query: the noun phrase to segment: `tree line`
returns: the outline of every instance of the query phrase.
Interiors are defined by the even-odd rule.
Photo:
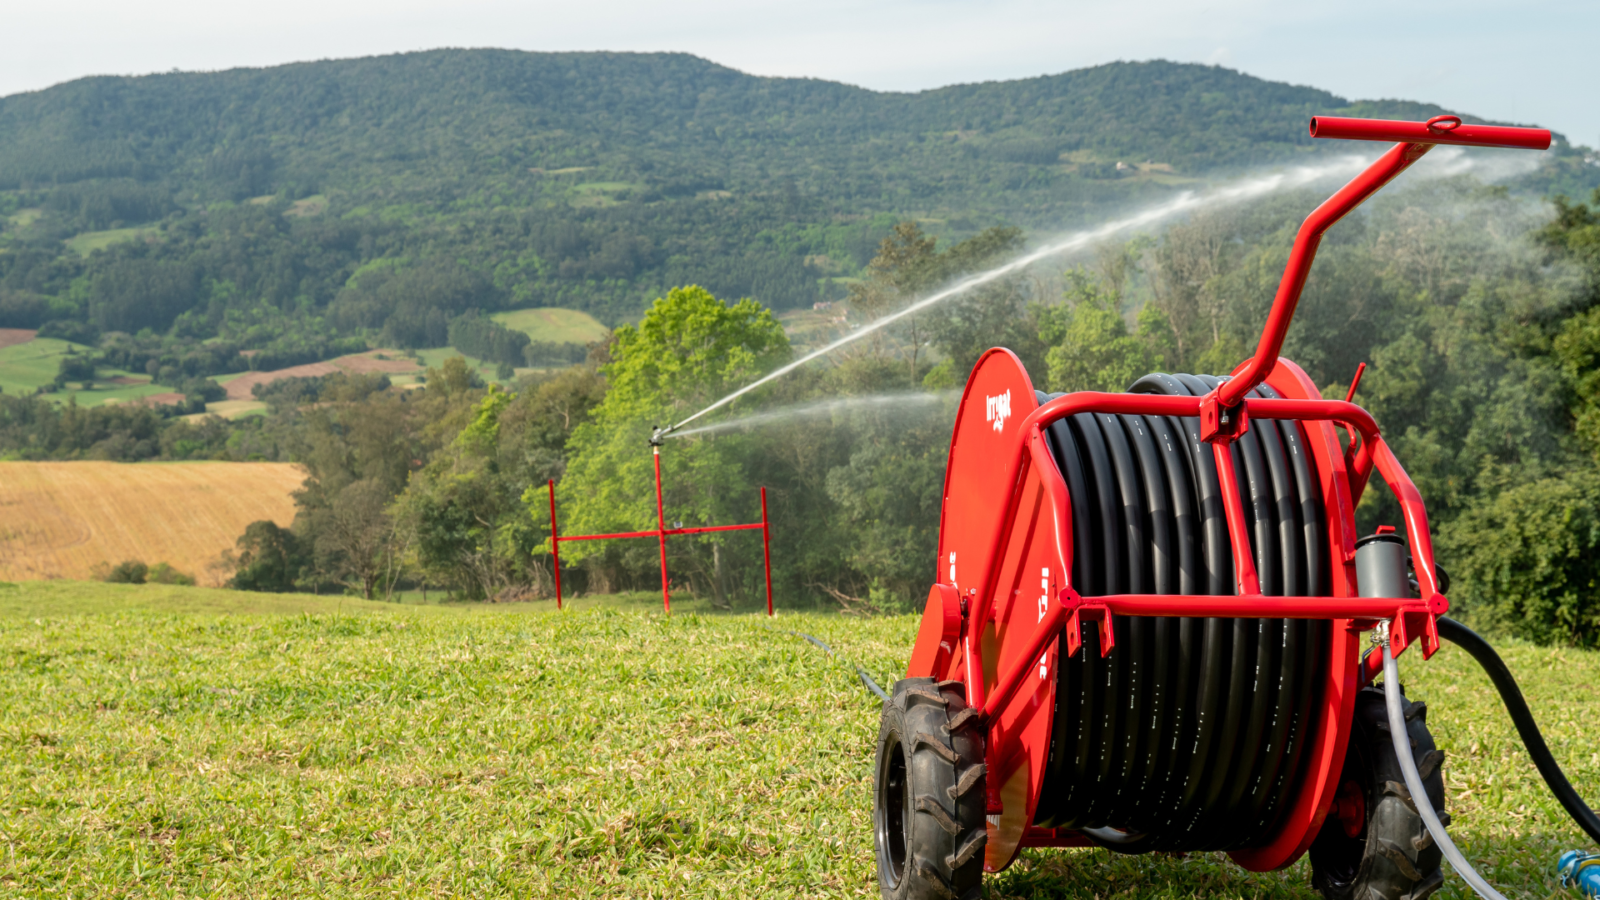
[[[10,455],[282,459],[303,462],[309,474],[292,528],[253,524],[239,544],[235,585],[260,589],[347,589],[374,596],[423,583],[465,597],[509,599],[550,595],[546,479],[557,480],[565,531],[648,530],[656,521],[647,435],[794,356],[770,309],[754,301],[725,302],[704,288],[672,289],[580,365],[519,379],[505,389],[483,385],[459,359],[428,372],[422,390],[398,391],[378,375],[273,385],[267,416],[236,423],[166,421],[141,410],[55,408],[28,398],[0,398],[0,451]],[[1358,362],[1371,365],[1356,398],[1372,412],[1428,502],[1441,560],[1455,578],[1452,601],[1474,624],[1548,643],[1600,643],[1600,391],[1600,197],[1543,206],[1468,180],[1437,180],[1384,194],[1328,233],[1284,349],[1331,396],[1343,397]],[[799,409],[803,414],[675,438],[661,451],[669,519],[697,526],[755,519],[757,486],[767,486],[773,526],[773,575],[781,602],[888,611],[914,608],[930,580],[954,390],[987,346],[1012,347],[1044,390],[1119,390],[1150,370],[1222,374],[1247,355],[1262,326],[1300,218],[1318,197],[1294,195],[1195,216],[1158,234],[1105,245],[1069,265],[1023,273],[950,300],[751,393],[704,421],[711,424],[766,410]],[[905,221],[891,229],[848,298],[857,321],[897,308],[938,285],[1011,257],[1026,237],[1012,228],[989,228],[964,241],[943,242]],[[761,599],[760,546],[738,533],[670,541],[675,586],[734,609]],[[652,587],[659,573],[654,546],[610,541],[564,550],[565,584],[580,592]],[[1356,510],[1361,530],[1400,520],[1392,496],[1374,487]],[[834,403],[891,394],[917,402]]]

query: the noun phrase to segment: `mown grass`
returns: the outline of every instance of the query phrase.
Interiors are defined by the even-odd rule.
[[[35,338],[26,342],[0,348],[0,389],[12,394],[31,394],[38,386],[51,383],[60,370],[60,359],[70,348],[80,353],[93,349],[54,338]]]
[[[524,332],[534,341],[561,343],[567,342],[588,343],[603,339],[610,331],[592,316],[581,311],[563,308],[542,307],[503,311],[492,314],[490,318],[510,329]]]
[[[160,228],[145,226],[86,232],[78,234],[64,242],[67,248],[81,256],[87,256],[94,251],[124,242],[149,237],[160,233]]]
[[[323,597],[266,597],[153,586],[29,585],[0,589],[0,820],[6,844],[0,887],[27,896],[874,897],[870,827],[870,761],[879,707],[848,667],[784,630],[811,632],[886,681],[902,666],[917,625],[910,616],[864,621],[815,614],[751,615],[661,614],[642,596],[555,613],[546,603],[507,607],[402,607]],[[1484,681],[1462,654],[1446,649],[1428,666],[1404,657],[1409,691],[1430,701],[1430,721],[1445,748],[1457,839],[1509,896],[1547,897],[1558,893],[1549,874],[1558,849],[1583,843],[1539,786]],[[1125,858],[1098,851],[1036,851],[988,884],[989,897],[1311,896],[1305,862],[1282,873],[1250,875],[1215,854]],[[1514,646],[1506,653],[1581,790],[1594,797],[1600,778],[1590,723],[1600,655]],[[1453,878],[1443,896],[1468,896]]]
[[[0,348],[0,390],[15,395],[30,395],[39,387],[52,384],[60,369],[60,360],[70,349],[78,353],[92,352],[92,348],[58,339],[37,337],[23,343]],[[97,371],[93,387],[85,391],[78,382],[70,382],[67,387],[46,396],[54,402],[64,403],[75,397],[80,406],[95,406],[112,402],[126,402],[159,393],[171,392],[174,388],[151,383],[148,376],[123,370],[102,368]],[[112,384],[110,378],[125,377],[137,379],[139,383],[126,385]]]

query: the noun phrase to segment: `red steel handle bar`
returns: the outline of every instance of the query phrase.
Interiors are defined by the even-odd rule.
[[[1297,235],[1256,352],[1247,366],[1232,379],[1217,388],[1207,397],[1223,407],[1232,407],[1266,378],[1275,364],[1323,235],[1328,229],[1420,158],[1431,148],[1425,143],[1401,143],[1394,147],[1313,211],[1303,223]]]
[[[1222,407],[1232,407],[1266,378],[1275,364],[1324,232],[1424,155],[1435,144],[1445,144],[1546,149],[1551,141],[1549,130],[1461,124],[1458,117],[1440,116],[1423,123],[1332,117],[1313,117],[1310,126],[1311,137],[1395,141],[1400,142],[1313,211],[1299,230],[1256,352],[1245,368],[1207,397]]]
[[[1457,145],[1542,150],[1549,149],[1553,135],[1546,129],[1482,125],[1463,123],[1459,117],[1446,115],[1420,122],[1324,116],[1313,117],[1309,124],[1310,136],[1314,138]]]

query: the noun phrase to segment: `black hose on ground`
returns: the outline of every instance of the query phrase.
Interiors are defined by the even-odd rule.
[[[790,630],[785,633],[803,638],[824,651],[830,656],[840,660],[853,668],[863,685],[885,702],[889,700],[889,696],[862,667],[838,656],[831,647],[819,639],[809,634]]]
[[[1550,752],[1510,671],[1492,647],[1473,630],[1455,620],[1442,616],[1437,619],[1439,636],[1460,647],[1476,660],[1489,677],[1504,703],[1525,747],[1550,790],[1576,824],[1600,843],[1600,819],[1575,791]]]

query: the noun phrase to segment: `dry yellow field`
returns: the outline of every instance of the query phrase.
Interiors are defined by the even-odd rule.
[[[80,462],[0,462],[0,580],[88,579],[97,565],[137,559],[151,565],[164,561],[208,584],[217,583],[228,575],[215,567],[222,552],[231,550],[249,522],[267,518],[287,527],[295,515],[292,495],[306,475],[298,465],[277,463],[188,462],[134,464],[88,461]]]

